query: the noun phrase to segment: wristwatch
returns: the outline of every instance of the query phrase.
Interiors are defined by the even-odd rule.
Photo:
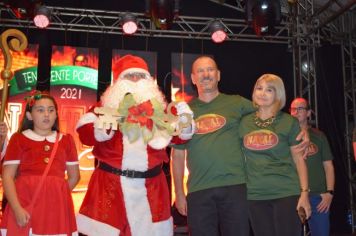
[[[334,195],[334,190],[328,190],[324,193],[330,193],[328,194]]]

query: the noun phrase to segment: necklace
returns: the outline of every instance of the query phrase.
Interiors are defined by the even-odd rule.
[[[260,128],[265,128],[271,125],[274,121],[275,120],[275,116],[273,116],[267,119],[263,120],[258,117],[257,114],[255,114],[254,119],[254,123]]]

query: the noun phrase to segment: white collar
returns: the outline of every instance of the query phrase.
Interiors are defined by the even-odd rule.
[[[57,132],[57,131],[52,132],[50,135],[46,136],[42,136],[36,133],[32,130],[31,129],[27,129],[27,130],[22,131],[22,134],[28,138],[35,141],[41,141],[48,140],[46,141],[54,143],[56,138]],[[62,138],[62,134],[60,134],[60,139]]]

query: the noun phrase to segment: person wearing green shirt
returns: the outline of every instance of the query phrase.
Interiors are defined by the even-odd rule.
[[[249,236],[249,230],[246,193],[246,181],[244,163],[240,146],[238,140],[238,126],[242,116],[255,110],[250,101],[238,95],[227,95],[219,92],[218,85],[220,78],[220,72],[213,58],[206,56],[200,56],[193,62],[191,78],[198,90],[199,97],[193,100],[189,105],[194,112],[196,131],[192,138],[188,143],[181,145],[175,145],[172,149],[172,170],[176,199],[175,204],[178,211],[183,215],[187,215],[190,236],[215,236],[219,235],[230,236]],[[189,173],[188,182],[188,194],[185,198],[183,178],[184,174],[186,151],[188,154],[186,160]]]
[[[302,152],[295,149],[298,142],[296,138],[300,132],[300,128],[297,120],[288,114],[281,111],[285,104],[286,98],[284,84],[281,78],[273,74],[264,74],[257,81],[253,90],[252,101],[257,111],[243,117],[239,126],[239,136],[245,158],[247,177],[247,193],[249,217],[252,229],[255,236],[301,236],[301,222],[298,216],[297,209],[304,208],[307,219],[311,214],[308,196],[309,192],[307,168]]]
[[[312,235],[321,236],[328,236],[330,232],[330,225],[329,218],[330,206],[332,202],[334,191],[335,178],[333,162],[332,163],[333,158],[328,141],[324,133],[317,129],[310,127],[308,119],[311,115],[311,110],[308,101],[303,98],[295,98],[292,102],[290,108],[290,114],[298,119],[300,127],[309,130],[310,144],[308,148],[308,153],[306,161],[308,169],[308,174],[310,191],[309,198],[312,209],[312,213],[310,218],[308,221],[310,231]]]

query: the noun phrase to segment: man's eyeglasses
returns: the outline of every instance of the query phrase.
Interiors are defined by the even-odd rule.
[[[146,73],[138,72],[134,72],[130,73],[127,73],[122,76],[123,79],[127,79],[129,80],[134,78],[141,79],[145,79],[149,78]]]
[[[299,112],[305,110],[305,111],[309,109],[305,107],[292,107],[294,108],[290,108],[290,112],[294,112],[292,113]]]

